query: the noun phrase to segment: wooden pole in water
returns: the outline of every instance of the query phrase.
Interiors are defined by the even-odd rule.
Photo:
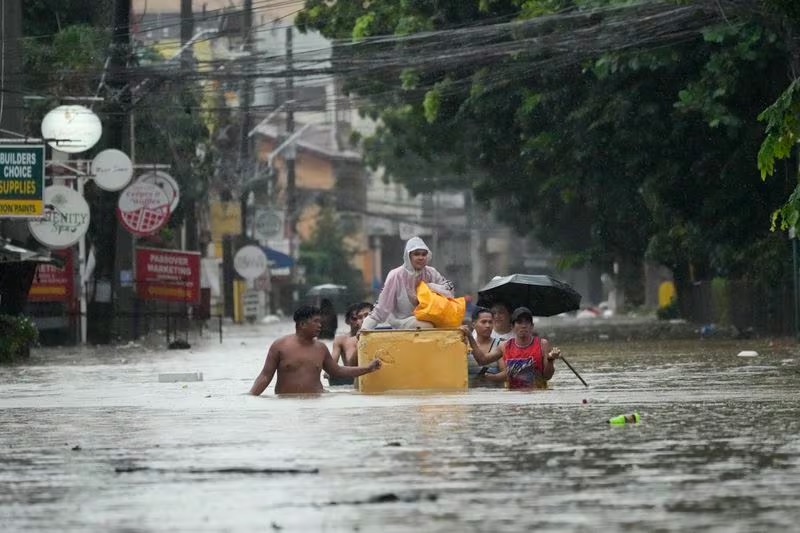
[[[578,378],[584,385],[586,387],[588,387],[588,384],[586,382],[580,375],[572,366],[562,355],[560,358],[569,368]]]

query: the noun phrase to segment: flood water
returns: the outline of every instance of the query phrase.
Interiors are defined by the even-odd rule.
[[[25,366],[0,367],[0,531],[120,532],[229,531],[716,531],[720,532],[793,531],[800,520],[800,349],[793,343],[771,345],[766,341],[561,344],[563,353],[590,385],[587,390],[561,361],[550,390],[527,393],[478,389],[462,394],[361,395],[342,387],[316,398],[275,398],[271,388],[260,398],[244,395],[261,367],[268,341],[291,329],[286,324],[230,329],[222,345],[213,336],[185,351],[150,350],[137,346],[100,349],[38,349]],[[159,372],[204,372],[204,381],[195,383],[158,383]],[[610,427],[607,418],[637,410],[642,416],[640,424]],[[758,358],[736,357],[744,349],[758,350]]]

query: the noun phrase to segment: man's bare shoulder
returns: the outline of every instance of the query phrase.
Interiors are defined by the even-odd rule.
[[[284,344],[291,341],[295,336],[294,334],[289,334],[280,337],[273,341],[272,345],[277,345]]]
[[[329,351],[328,346],[323,342],[317,339],[315,339],[313,346],[314,349],[323,349],[321,350]]]

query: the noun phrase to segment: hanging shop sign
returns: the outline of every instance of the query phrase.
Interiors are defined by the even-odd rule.
[[[35,275],[28,294],[28,301],[49,302],[57,301],[70,302],[74,300],[74,274],[73,251],[69,249],[52,252],[54,255],[58,255],[64,259],[64,266],[60,268],[50,263],[43,263],[38,265]]]
[[[196,304],[200,302],[200,253],[172,250],[145,248],[136,248],[136,291],[139,298],[146,300],[156,300],[181,302]]]
[[[91,167],[94,183],[100,188],[107,191],[117,191],[122,189],[130,183],[133,173],[133,165],[129,157],[122,151],[115,149],[106,149],[97,154],[92,161]]]
[[[43,192],[44,188],[45,162],[45,150],[43,145],[2,145],[0,149],[0,218],[29,218],[42,216],[44,212]]]
[[[170,201],[166,194],[161,188],[149,183],[135,182],[129,186],[120,194],[117,211],[118,218],[125,229],[134,235],[139,236],[149,235],[161,229],[169,219],[170,211]]]
[[[163,190],[169,199],[170,201],[170,212],[174,211],[178,204],[180,199],[179,186],[176,180],[166,172],[156,170],[147,172],[138,177],[136,182],[149,183],[155,185]]]
[[[284,211],[267,208],[255,209],[254,220],[254,238],[260,241],[266,241],[271,239],[284,237]]]
[[[39,219],[31,219],[28,223],[29,229],[34,238],[42,244],[52,249],[61,249],[70,247],[78,242],[88,229],[90,221],[90,212],[88,204],[83,197],[71,188],[60,185],[48,186],[44,191],[44,216]]]
[[[41,123],[42,136],[52,148],[67,153],[80,153],[91,149],[99,140],[102,134],[102,125],[100,120],[94,112],[85,106],[77,105],[62,105],[47,113]]]
[[[260,247],[253,245],[249,245],[241,248],[234,256],[234,269],[243,278],[249,280],[254,280],[266,272],[268,267],[267,257]]]

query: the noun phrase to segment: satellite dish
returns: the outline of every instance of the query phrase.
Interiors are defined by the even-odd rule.
[[[108,191],[115,191],[120,190],[126,186],[131,180],[133,173],[133,165],[129,157],[122,151],[115,149],[106,149],[97,154],[92,162],[91,168],[95,184],[102,189]]]
[[[42,136],[53,149],[68,153],[80,153],[91,149],[99,140],[102,134],[102,125],[100,119],[88,108],[78,105],[63,105],[57,107],[46,114],[41,124]]]

